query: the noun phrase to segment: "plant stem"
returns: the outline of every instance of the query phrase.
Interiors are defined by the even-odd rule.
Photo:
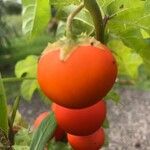
[[[32,80],[37,78],[32,77],[22,78],[12,77],[10,78],[4,78],[2,79],[4,83],[5,82],[16,82],[26,80]]]
[[[99,7],[96,1],[97,0],[84,0],[84,4],[85,8],[89,11],[92,17],[95,28],[96,35],[96,39],[101,42],[104,43],[104,28],[102,15]]]
[[[67,19],[66,28],[66,34],[67,38],[72,38],[72,29],[71,25],[74,18],[82,9],[84,6],[84,4],[82,3],[71,13],[70,14]]]
[[[8,138],[8,130],[9,126],[8,128],[8,123],[7,108],[7,100],[5,91],[1,75],[1,72],[0,75],[0,128],[6,135]]]
[[[20,101],[20,97],[18,96],[17,96],[14,102],[11,114],[9,117],[9,135],[8,133],[9,140],[12,146],[14,144],[14,140],[15,134],[13,128],[14,121],[16,116],[16,113],[18,109]]]

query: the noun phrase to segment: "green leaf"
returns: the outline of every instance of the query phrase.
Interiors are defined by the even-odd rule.
[[[140,50],[140,54],[143,60],[147,73],[150,75],[150,68],[149,70],[150,66],[150,50],[149,52],[150,46],[150,38],[146,39],[145,39],[149,45],[149,46],[141,51]]]
[[[31,142],[32,136],[31,132],[30,134],[29,131],[29,130],[25,128],[21,128],[15,136],[15,142],[14,146],[18,148],[20,147],[18,146],[22,146],[22,148],[28,148]]]
[[[123,33],[122,32],[121,38],[125,45],[126,45],[132,49],[136,50],[138,52],[142,50],[147,49],[150,45],[150,43],[149,43],[144,39],[140,29],[135,28],[131,28],[127,30]]]
[[[149,32],[144,31],[146,30],[141,29],[141,33],[144,39],[150,38],[150,34],[147,33]]]
[[[142,59],[139,55],[129,48],[124,45],[121,41],[115,40],[113,40],[109,42],[108,45],[111,49],[113,49],[114,52],[117,60],[119,72],[120,75],[127,75],[134,79],[136,79],[138,76],[138,69],[139,67],[142,63]]]
[[[108,129],[110,127],[108,119],[106,118],[102,126],[103,128]]]
[[[115,39],[121,39],[124,43],[124,44],[133,49],[137,51],[144,49],[148,46],[141,33],[141,30],[145,30],[148,33],[150,33],[150,22],[149,24],[150,16],[150,4],[146,1],[142,1],[136,0],[137,1],[130,0],[132,1],[115,0],[117,1],[112,1],[107,7],[108,13],[111,18],[108,22],[106,27],[106,31],[110,38],[110,39],[114,38]],[[134,2],[134,6],[133,4]]]
[[[30,55],[28,56],[24,59],[20,61],[18,61],[15,67],[15,75],[19,78],[21,78],[25,73],[26,75],[26,77],[36,77],[37,66],[38,58],[38,57],[34,55]]]
[[[27,6],[31,4],[34,4],[36,0],[22,0],[22,2],[23,6]]]
[[[105,132],[105,140],[104,147],[108,147],[109,145],[109,138],[108,133]]]
[[[5,91],[1,75],[1,72],[0,75],[0,130],[2,130],[6,135],[7,137],[8,135],[8,122],[7,107],[7,101],[5,93]]]
[[[91,33],[91,30],[92,32],[94,28],[93,21],[89,13],[86,9],[82,9],[74,18],[74,21],[72,25],[72,29],[74,34],[76,34],[87,33],[87,34]],[[64,17],[66,19],[68,15],[72,12],[72,10],[76,9],[77,5],[72,5],[74,4],[64,7],[62,10],[60,10],[58,14],[57,13],[59,19],[63,19],[64,21]],[[60,24],[61,26],[58,25],[58,34],[60,31],[60,26],[61,28],[61,32],[62,30],[64,34],[65,30],[65,22],[63,25],[62,23]],[[80,28],[77,27],[81,26],[80,27]],[[63,26],[63,31],[62,29]]]
[[[58,39],[64,36],[65,34],[66,25],[65,22],[61,21],[58,23],[56,34],[56,38]]]
[[[22,95],[24,99],[29,100],[27,101],[31,100],[32,96],[34,92],[38,87],[38,85],[37,80],[26,80],[22,82],[21,87],[21,95]]]
[[[23,22],[22,29],[24,34],[28,34],[32,36],[33,37],[39,36],[46,28],[48,25],[48,23],[51,18],[51,11],[49,2],[51,1],[47,0],[34,0],[30,1],[28,0],[24,0],[23,3],[24,7],[23,14]]]
[[[51,0],[51,4],[55,6],[57,6],[57,8],[61,8],[62,10],[62,7],[67,6],[73,4],[79,4],[80,2],[80,0],[62,0],[64,1],[60,0]]]
[[[14,150],[29,150],[29,146],[25,146],[15,145],[13,146]]]
[[[113,90],[112,90],[106,95],[105,99],[107,100],[111,100],[117,104],[120,102],[120,98],[119,94],[118,94]],[[106,121],[106,123],[107,123],[107,122]]]
[[[106,9],[107,15],[112,16],[116,15],[117,13],[117,15],[123,12],[132,8],[142,7],[144,6],[144,2],[139,0],[108,0],[104,3],[105,7],[102,7]]]
[[[15,73],[18,78],[21,78],[24,74],[27,77],[35,77],[35,79],[29,80],[24,80],[21,85],[21,95],[25,98],[23,99],[29,100],[31,99],[33,94],[36,89],[38,89],[38,84],[36,79],[37,73],[37,67],[38,57],[33,55],[31,55],[25,58],[25,59],[18,62],[17,63],[15,67]]]
[[[53,111],[52,113],[51,111],[50,115],[47,116],[42,122],[34,134],[33,138],[31,143],[30,150],[43,150],[45,146],[49,139],[51,139],[57,126],[57,125]]]
[[[69,147],[67,143],[59,142],[55,142],[53,139],[48,145],[48,150],[72,150],[71,147]]]

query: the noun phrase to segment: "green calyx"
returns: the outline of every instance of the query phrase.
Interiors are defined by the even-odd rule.
[[[102,44],[93,37],[89,37],[83,34],[84,35],[79,35],[81,36],[75,39],[69,39],[66,37],[61,38],[60,40],[54,43],[49,43],[48,45],[43,52],[42,55],[47,54],[45,53],[59,50],[60,52],[60,53],[59,57],[61,61],[66,61],[70,56],[75,49],[80,46],[85,46],[89,45],[93,46],[98,47]]]

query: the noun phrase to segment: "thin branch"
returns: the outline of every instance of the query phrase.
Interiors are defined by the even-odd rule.
[[[69,38],[73,37],[72,36],[72,26],[71,28],[72,22],[73,20],[76,15],[81,11],[84,6],[84,4],[82,3],[71,13],[70,14],[67,19],[66,30],[66,36]]]
[[[37,78],[31,77],[24,78],[26,77],[19,78],[15,77],[10,77],[12,78],[2,78],[2,81],[5,82],[17,82],[25,80],[33,80]]]

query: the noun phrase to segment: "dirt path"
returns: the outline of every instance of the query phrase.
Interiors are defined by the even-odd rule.
[[[108,118],[110,122],[110,129],[107,131],[109,135],[109,140],[110,140],[108,148],[103,148],[103,150],[150,150],[150,92],[146,92],[135,90],[129,90],[125,88],[123,89],[124,88],[120,89],[121,101],[122,104],[118,106],[114,106],[116,105],[110,101],[108,101]],[[20,110],[26,120],[32,123],[35,117],[40,113],[46,110],[49,110],[48,106],[44,105],[43,102],[39,101],[37,96],[35,96],[32,102],[28,103],[24,101],[22,101],[20,106]]]

